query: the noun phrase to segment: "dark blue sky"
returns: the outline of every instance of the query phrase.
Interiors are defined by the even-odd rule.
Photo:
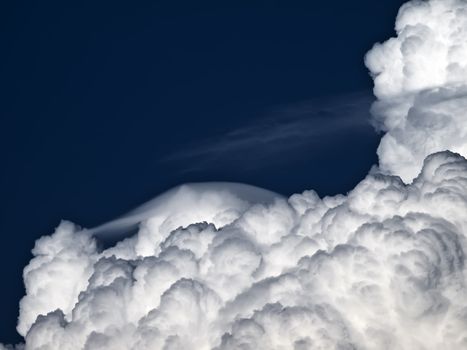
[[[19,341],[15,328],[19,299],[23,293],[21,271],[28,262],[35,238],[51,233],[62,217],[89,227],[113,218],[177,184],[196,181],[227,181],[244,182],[287,194],[313,188],[323,195],[349,191],[376,161],[375,151],[379,137],[368,124],[372,82],[363,64],[363,54],[375,43],[392,35],[394,19],[402,1],[391,0],[335,1],[316,2],[238,1],[187,2],[177,1],[106,2],[58,1],[3,1],[0,10],[1,45],[0,86],[1,90],[0,119],[1,170],[0,175],[0,245],[0,272],[3,282],[0,301],[0,342]]]

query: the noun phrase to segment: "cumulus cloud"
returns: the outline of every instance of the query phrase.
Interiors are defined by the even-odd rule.
[[[376,44],[366,56],[365,61],[374,78],[374,92],[378,100],[372,108],[381,128],[386,132],[378,149],[381,169],[386,173],[398,175],[406,182],[411,181],[417,175],[426,156],[437,151],[451,150],[466,156],[467,152],[467,60],[467,8],[465,0],[433,0],[429,1],[412,1],[402,6],[397,17],[396,24],[397,37],[391,39],[382,44]]]
[[[33,259],[25,270],[24,276],[27,294],[21,302],[19,330],[25,337],[27,349],[238,349],[269,348],[274,349],[349,348],[389,349],[444,348],[458,349],[467,346],[467,304],[465,259],[467,219],[467,161],[457,153],[443,152],[428,156],[422,171],[412,184],[406,185],[398,177],[371,174],[346,196],[320,198],[311,190],[287,199],[278,197],[269,203],[252,205],[230,222],[218,225],[202,222],[165,230],[166,220],[146,218],[137,234],[106,250],[99,251],[94,237],[70,222],[62,222],[53,235],[37,240]],[[169,214],[171,225],[176,226],[185,219]],[[171,202],[178,192],[164,199]],[[221,194],[217,200],[225,204]]]
[[[26,341],[15,348],[28,350],[81,349],[363,349],[467,349],[467,271],[465,257],[467,250],[467,161],[464,157],[467,143],[463,126],[464,84],[467,80],[462,61],[464,28],[467,24],[467,3],[459,0],[411,1],[401,9],[396,23],[397,37],[376,46],[366,55],[366,62],[374,76],[377,101],[373,109],[380,127],[386,131],[379,149],[380,168],[372,172],[348,194],[321,198],[312,190],[286,198],[251,186],[221,184],[185,185],[166,193],[128,215],[100,227],[88,230],[69,222],[62,222],[52,235],[40,238],[33,249],[34,257],[24,271],[26,294],[21,301],[18,329]],[[117,232],[126,233],[136,226],[137,233],[104,250],[98,241]],[[13,348],[0,345],[1,350]]]

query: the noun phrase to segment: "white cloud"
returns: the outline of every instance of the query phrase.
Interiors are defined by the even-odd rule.
[[[366,56],[365,62],[374,77],[374,92],[378,100],[373,107],[373,111],[382,128],[386,133],[381,142],[378,151],[380,167],[384,172],[400,176],[404,181],[409,182],[417,175],[426,156],[437,151],[451,150],[467,156],[467,84],[467,23],[466,4],[464,0],[432,0],[428,1],[412,1],[406,4],[400,9],[396,22],[397,37],[389,40],[382,44],[376,44]]]
[[[375,47],[367,56],[366,63],[375,75],[375,93],[379,100],[374,108],[382,126],[387,132],[379,148],[381,173],[374,170],[349,194],[320,199],[312,190],[285,199],[270,192],[241,185],[187,185],[169,192],[122,218],[92,230],[83,230],[68,222],[62,222],[53,234],[37,241],[33,251],[34,257],[25,269],[26,295],[21,302],[18,330],[25,338],[26,350],[83,349],[382,349],[459,349],[467,347],[467,269],[465,265],[467,221],[467,160],[460,155],[444,149],[466,150],[464,106],[463,34],[467,16],[467,3],[459,0],[412,1],[401,9],[396,26],[399,36]],[[95,241],[117,231],[124,231],[137,224],[139,228],[137,234],[118,243],[115,247],[99,250]]]
[[[25,271],[27,295],[22,301],[19,331],[26,337],[26,349],[187,349],[320,348],[457,349],[467,346],[467,301],[465,261],[467,220],[467,160],[454,153],[442,152],[428,157],[420,176],[408,186],[397,177],[377,174],[370,175],[346,196],[319,199],[312,191],[294,195],[288,200],[277,198],[273,202],[251,206],[234,221],[216,228],[213,224],[197,223],[170,231],[163,231],[164,219],[153,225],[143,225],[138,234],[121,243],[119,247],[97,252],[94,238],[70,223],[63,222],[52,236],[39,239],[34,250],[35,256]],[[214,192],[212,201],[222,203],[222,195],[216,198]],[[148,249],[136,250],[142,241]]]

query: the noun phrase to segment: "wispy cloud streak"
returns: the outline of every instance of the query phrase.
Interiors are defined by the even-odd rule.
[[[197,165],[203,167],[212,162],[226,160],[231,164],[236,158],[241,159],[243,166],[249,160],[257,164],[265,161],[270,162],[272,157],[277,161],[289,152],[295,152],[301,148],[313,148],[317,151],[323,147],[333,138],[341,136],[346,133],[355,135],[360,132],[366,133],[375,132],[370,123],[369,108],[374,99],[369,91],[362,91],[344,95],[314,99],[292,105],[279,106],[256,119],[250,123],[213,138],[202,139],[198,143],[189,145],[185,149],[178,150],[164,158],[163,162],[190,164],[194,166],[183,170],[185,171],[196,171]]]

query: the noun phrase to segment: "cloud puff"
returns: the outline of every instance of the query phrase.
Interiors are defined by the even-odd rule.
[[[461,154],[445,150],[451,149],[464,153],[467,140],[462,120],[464,99],[463,37],[467,11],[467,3],[459,0],[411,1],[400,10],[396,26],[398,37],[374,47],[365,60],[375,78],[375,116],[386,133],[379,148],[380,169],[372,172],[349,194],[320,198],[313,190],[296,194],[287,199],[270,192],[242,185],[214,184],[181,186],[119,219],[90,231],[63,221],[53,234],[39,239],[33,250],[34,257],[24,271],[26,295],[21,301],[18,330],[25,338],[25,343],[15,348],[28,350],[167,349],[467,349],[467,271],[465,257],[467,250],[467,161]],[[120,231],[127,232],[136,226],[137,233],[106,249],[100,248],[99,240]]]
[[[397,17],[396,24],[397,37],[391,39],[382,44],[376,44],[366,56],[365,61],[374,78],[374,92],[378,100],[372,108],[381,128],[386,132],[378,149],[381,169],[390,174],[398,175],[406,182],[410,181],[417,175],[426,156],[437,151],[451,150],[467,156],[467,50],[467,7],[464,0],[433,0],[429,1],[412,1],[402,6]]]

